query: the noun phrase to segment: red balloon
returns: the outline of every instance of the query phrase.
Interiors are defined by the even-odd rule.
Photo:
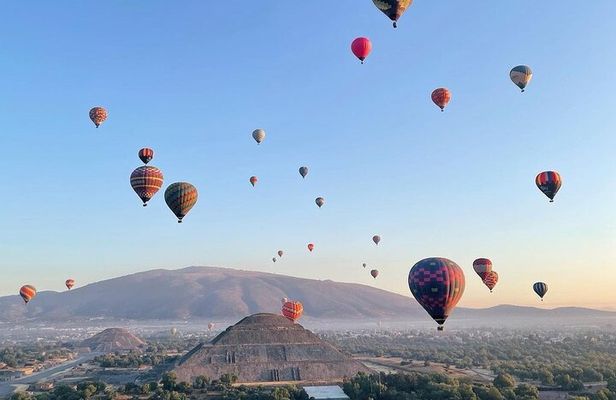
[[[73,288],[75,284],[75,283],[74,279],[68,279],[65,281],[65,285],[69,290]]]
[[[351,49],[354,55],[363,63],[370,53],[372,49],[372,45],[369,39],[364,37],[358,37],[353,41],[351,45]]]
[[[451,99],[451,92],[446,88],[437,88],[432,92],[431,97],[433,102],[443,111]]]
[[[303,313],[303,306],[301,302],[297,301],[286,301],[282,307],[282,312],[283,316],[294,322],[300,318]]]
[[[250,182],[252,185],[254,187],[258,181],[258,178],[255,176],[251,176],[250,178]]]
[[[314,248],[314,244],[310,243],[307,246],[308,250],[311,252],[312,252]]]

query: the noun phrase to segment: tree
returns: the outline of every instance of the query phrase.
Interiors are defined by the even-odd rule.
[[[496,377],[493,382],[496,387],[501,389],[508,388],[514,388],[516,384],[515,379],[509,374],[502,372],[496,376]]]
[[[161,381],[164,390],[169,391],[173,391],[176,385],[177,377],[175,373],[173,372],[170,372],[163,374]]]
[[[18,393],[14,393],[10,398],[10,400],[30,400],[31,398],[31,396],[25,392],[16,392]]]
[[[200,375],[195,378],[193,385],[194,388],[203,389],[207,388],[210,382],[209,378],[205,377],[207,376]]]
[[[539,398],[539,393],[538,389],[534,386],[526,384],[519,384],[514,390],[518,400],[535,400]]]

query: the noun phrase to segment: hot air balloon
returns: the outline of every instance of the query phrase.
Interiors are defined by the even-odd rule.
[[[95,125],[97,129],[107,118],[108,114],[105,108],[101,107],[93,107],[89,112],[89,117]]]
[[[533,284],[533,289],[537,295],[539,295],[541,299],[542,302],[544,297],[548,290],[548,287],[546,283],[542,282],[537,282]]]
[[[282,315],[293,322],[295,322],[300,318],[303,313],[303,306],[301,302],[297,301],[288,301],[283,304],[282,309]]]
[[[366,268],[367,264],[365,263],[362,264],[363,268]]]
[[[488,271],[490,272],[486,272],[484,279],[483,277],[483,282],[490,290],[491,293],[493,289],[496,285],[498,281],[498,275],[496,271]]]
[[[25,285],[20,288],[20,289],[19,293],[22,298],[26,304],[33,299],[36,295],[36,290],[34,286],[30,285]]]
[[[451,99],[451,92],[446,88],[437,88],[432,92],[431,97],[432,101],[443,111]]]
[[[372,47],[371,41],[367,38],[363,37],[359,37],[352,41],[351,48],[353,53],[361,62],[363,64],[365,59],[367,58],[371,51]]]
[[[173,327],[170,329],[170,333],[172,337],[173,336],[175,337],[177,334],[178,333],[177,328]]]
[[[492,261],[486,258],[477,258],[473,263],[473,269],[482,280],[485,278],[486,273],[491,271],[492,269]]]
[[[562,183],[562,179],[558,172],[554,171],[545,171],[538,174],[535,181],[537,186],[550,200],[552,203],[555,196],[561,187]]]
[[[209,322],[208,325],[208,330],[211,331],[212,331],[215,326],[216,325],[212,322]]]
[[[142,201],[144,207],[147,206],[147,202],[159,191],[163,184],[163,174],[159,169],[153,166],[140,166],[131,173],[130,179],[130,183],[133,189]]]
[[[381,237],[378,235],[374,235],[372,239],[375,244],[378,245],[381,240]]]
[[[380,272],[376,269],[372,269],[370,272],[371,276],[376,279],[378,277],[379,273]]]
[[[255,176],[251,176],[249,180],[253,187],[255,186],[258,181],[258,178]]]
[[[258,143],[256,144],[261,144],[265,138],[266,136],[265,131],[262,129],[257,129],[253,131],[252,135],[253,139]]]
[[[303,166],[299,168],[299,172],[303,179],[304,178],[307,176],[307,175],[309,171],[308,167],[304,166]]]
[[[518,86],[521,90],[521,92],[524,92],[526,87],[532,78],[532,72],[531,68],[525,65],[519,65],[515,67],[510,71],[510,78],[514,84]]]
[[[443,330],[443,325],[464,293],[465,285],[465,279],[463,271],[455,262],[445,258],[427,258],[416,263],[411,269],[409,273],[408,280],[410,291],[418,302],[439,325],[438,330]]]
[[[314,248],[314,244],[313,243],[309,243],[307,246],[308,250],[311,252],[312,252]]]
[[[168,206],[178,219],[178,223],[182,223],[182,220],[195,204],[198,198],[198,193],[196,188],[192,184],[185,182],[176,182],[168,186],[165,192],[165,200]]]
[[[272,260],[274,263],[278,260],[277,259],[276,257],[273,257]]]
[[[282,305],[284,305],[288,300],[288,298],[287,297],[283,297],[281,300]]]
[[[373,0],[373,2],[380,11],[381,11],[389,18],[393,21],[393,27],[396,28],[397,26],[397,21],[411,4],[413,0]]]
[[[75,283],[74,279],[67,279],[65,282],[65,286],[66,286],[68,290],[70,290],[74,287]]]
[[[320,209],[325,203],[325,201],[323,197],[317,197],[315,200],[315,202],[318,206]]]
[[[279,257],[282,257],[284,253],[282,250],[278,250],[277,253]]]
[[[150,148],[143,148],[139,150],[138,155],[141,161],[145,164],[147,164],[153,159],[154,155],[154,151]]]

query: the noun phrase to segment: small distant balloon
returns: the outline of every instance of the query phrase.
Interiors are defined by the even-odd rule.
[[[211,322],[209,323],[208,324],[208,330],[211,331],[212,331],[215,326],[215,323]]]
[[[74,287],[75,283],[74,279],[67,279],[65,282],[65,286],[66,286],[68,290],[70,290]]]
[[[255,176],[251,176],[249,180],[252,186],[254,187],[258,181],[258,178]]]
[[[372,239],[375,244],[378,245],[381,240],[381,237],[378,235],[374,235]]]
[[[26,304],[33,299],[36,295],[36,290],[34,286],[30,285],[25,285],[20,288],[20,289],[19,293],[25,303]]]
[[[320,209],[325,203],[325,201],[323,197],[317,197],[315,200],[315,202]]]
[[[278,260],[277,259],[276,257],[273,257],[272,260],[274,263]]]
[[[393,27],[396,28],[398,20],[406,10],[412,3],[412,0],[373,0],[373,2],[377,8],[385,14],[389,19],[393,21]]]
[[[303,166],[299,168],[299,172],[303,179],[304,178],[308,175],[309,170],[308,167],[304,166]]]
[[[168,186],[165,192],[165,200],[168,206],[178,219],[178,223],[182,223],[183,219],[196,203],[198,199],[198,191],[192,184],[185,182],[176,182]]]
[[[374,269],[370,271],[371,276],[376,279],[378,277],[379,273],[380,272],[376,269]]]
[[[443,111],[451,99],[451,92],[446,88],[437,88],[432,92],[431,97],[432,101]]]
[[[261,144],[264,140],[266,136],[266,134],[264,130],[262,129],[257,129],[253,131],[252,135],[253,139],[258,143],[256,144]]]
[[[177,330],[178,329],[174,327],[170,329],[170,332],[171,336],[176,336],[178,332]]]
[[[533,284],[533,289],[537,295],[541,298],[541,301],[543,301],[543,297],[544,297],[548,290],[548,286],[546,283],[542,282],[537,282]]]
[[[368,56],[372,50],[372,46],[371,42],[368,38],[364,37],[359,37],[352,41],[351,48],[353,54],[361,61],[362,65]]]
[[[553,202],[555,196],[561,187],[562,183],[562,179],[558,172],[554,171],[545,171],[540,173],[536,177],[536,184],[540,191],[550,199],[550,202]]]
[[[484,278],[483,279],[483,283],[489,288],[490,292],[492,292],[498,281],[499,276],[498,275],[496,271],[490,271],[486,273]]]
[[[154,157],[154,153],[153,149],[149,148],[143,148],[139,150],[138,155],[140,159],[144,164],[148,164],[153,158]]]
[[[283,304],[282,308],[282,312],[283,316],[295,323],[302,315],[303,313],[303,306],[301,302],[297,301],[288,301]]]
[[[282,258],[282,257],[284,253],[282,250],[278,250],[277,253],[280,258]]]
[[[523,93],[526,87],[530,82],[533,74],[531,68],[525,65],[519,65],[515,67],[510,71],[510,78],[514,84],[520,88]]]
[[[473,263],[473,269],[482,280],[482,282],[485,277],[486,273],[490,272],[492,269],[492,261],[486,258],[477,258]]]
[[[366,268],[368,266],[366,265],[368,264],[364,263],[362,264],[363,268]]]
[[[315,246],[314,245],[313,243],[309,243],[307,246],[308,250],[311,252],[313,251]]]
[[[107,118],[108,114],[105,108],[101,107],[93,107],[89,112],[89,117],[95,125],[97,129]]]
[[[153,166],[140,166],[131,173],[130,180],[131,187],[142,201],[144,207],[147,206],[147,202],[159,191],[163,184],[163,180],[164,178],[162,172],[157,168]]]

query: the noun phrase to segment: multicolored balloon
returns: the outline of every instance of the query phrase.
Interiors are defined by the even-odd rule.
[[[25,285],[20,288],[19,294],[22,298],[26,304],[30,301],[35,297],[37,292],[36,291],[35,287],[31,285]]]
[[[282,258],[282,257],[284,253],[282,250],[278,250],[277,253],[280,258]]]
[[[182,223],[183,219],[196,203],[198,199],[198,191],[192,184],[185,182],[176,182],[168,186],[165,192],[165,200],[168,206],[178,219],[178,223]]]
[[[376,279],[378,277],[379,273],[380,272],[376,269],[372,269],[370,272],[371,276]]]
[[[254,187],[258,181],[258,180],[257,176],[251,176],[249,180],[252,186]]]
[[[492,269],[492,265],[493,267],[491,260],[490,260],[486,258],[477,258],[473,263],[473,269],[482,280],[482,282],[485,277],[486,273],[490,272]]]
[[[308,250],[311,252],[313,251],[315,246],[314,245],[313,243],[309,243],[307,246]]]
[[[307,175],[309,171],[308,167],[304,166],[303,166],[299,168],[299,172],[303,179],[304,178],[307,176]]]
[[[323,197],[317,197],[315,200],[315,202],[320,209],[325,203],[325,201]]]
[[[561,177],[558,172],[554,171],[545,171],[538,174],[535,181],[537,186],[550,200],[552,203],[555,196],[561,187],[562,183]]]
[[[483,277],[483,282],[489,289],[492,294],[493,289],[496,285],[498,281],[498,275],[496,271],[490,271],[486,273],[484,279]]]
[[[451,99],[451,92],[446,88],[437,88],[432,92],[431,97],[432,101],[441,109],[442,113]]]
[[[65,286],[66,286],[68,290],[70,290],[74,287],[75,283],[74,279],[67,279],[65,282]]]
[[[465,278],[463,270],[454,262],[445,258],[427,258],[418,262],[411,268],[408,278],[408,284],[411,292],[418,302],[439,325],[438,330],[443,330],[443,325],[463,295],[465,287]]]
[[[302,316],[303,312],[303,306],[301,302],[297,301],[288,301],[283,304],[282,309],[282,315],[293,322],[295,322]]]
[[[162,172],[157,168],[153,166],[142,166],[137,168],[131,173],[130,182],[132,188],[142,201],[144,207],[147,206],[147,202],[159,191],[163,184],[163,180],[164,178]]]
[[[364,37],[359,37],[352,41],[351,47],[352,53],[361,61],[362,65],[368,56],[372,50],[372,46],[371,42],[368,38]]]
[[[266,136],[266,134],[264,130],[262,129],[257,129],[253,131],[252,135],[253,139],[258,143],[256,144],[261,144],[265,138]]]
[[[548,290],[548,286],[546,283],[542,282],[537,282],[533,284],[533,289],[537,295],[541,298],[541,301],[543,301],[543,297],[544,297]]]
[[[532,78],[533,74],[531,68],[525,65],[519,65],[515,67],[510,71],[510,78],[514,84],[520,88],[522,93],[525,91],[525,87],[528,85]]]
[[[140,159],[144,164],[148,164],[153,158],[154,157],[154,153],[153,149],[149,148],[143,148],[139,150],[138,155]]]
[[[374,235],[372,239],[375,244],[378,245],[381,240],[381,237],[378,235]]]
[[[393,27],[396,28],[397,26],[397,21],[411,4],[413,0],[373,0],[373,2],[380,11],[381,11],[389,18],[393,21]]]
[[[97,129],[107,118],[108,114],[105,108],[101,107],[93,107],[89,112],[89,117],[95,125]]]

